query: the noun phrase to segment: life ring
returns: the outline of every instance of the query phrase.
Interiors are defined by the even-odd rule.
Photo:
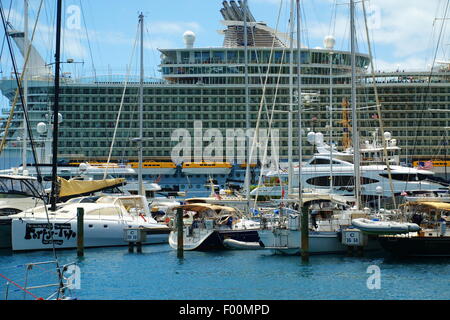
[[[168,217],[165,218],[165,223],[168,224],[170,224],[168,223],[172,220]]]

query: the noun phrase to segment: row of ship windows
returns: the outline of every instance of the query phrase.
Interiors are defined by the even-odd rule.
[[[244,111],[245,97],[208,97],[200,96],[198,97],[160,97],[154,98],[148,97],[144,99],[144,111],[239,111]],[[422,111],[424,108],[424,103],[431,103],[433,108],[440,108],[443,110],[448,110],[446,102],[450,100],[450,95],[442,95],[428,96],[422,100],[420,97],[396,95],[398,96],[380,96],[380,100],[383,104],[384,110],[395,110],[400,108],[406,108],[410,110],[417,110]],[[84,100],[75,105],[69,103],[69,101],[60,100],[62,110],[67,111],[84,111],[88,112],[105,111],[117,112],[121,101],[117,104],[112,101],[105,101],[97,105],[92,103],[99,103],[98,99],[85,98],[76,100]],[[36,98],[29,100],[29,105],[30,111],[46,111],[51,103],[43,97]],[[312,103],[318,107],[329,105],[329,94],[318,91],[312,95]],[[266,104],[278,103],[278,107],[286,107],[289,102],[289,96],[279,96],[275,99],[271,96],[266,96],[264,100]],[[252,111],[256,111],[262,98],[255,96],[249,96],[249,103]],[[124,111],[136,110],[137,100],[134,98],[129,100],[123,107]],[[333,93],[333,105],[341,105],[343,99],[348,95]],[[361,96],[359,104],[374,104],[375,102],[370,99],[366,100]],[[117,98],[108,98],[108,100],[113,100]],[[392,103],[396,103],[400,105],[392,105]]]
[[[421,148],[413,148],[412,152],[408,152],[408,157],[413,156],[436,156],[436,147],[428,145]],[[93,150],[92,147],[88,147],[85,149],[81,149],[76,152],[82,154],[87,157],[103,157],[108,155],[108,149],[98,150]],[[169,159],[171,158],[171,150],[149,150],[144,150],[144,157],[161,157]],[[127,148],[120,150],[113,150],[112,157],[118,158],[129,157],[138,157],[137,151],[132,151]],[[73,149],[61,148],[60,154],[73,154]],[[305,148],[302,155],[309,156],[313,154],[312,148]],[[284,158],[287,158],[288,154],[288,150],[280,150],[279,155]],[[294,149],[293,156],[298,156],[298,151]]]
[[[200,94],[195,97],[164,97],[143,97],[144,105],[146,109],[156,107],[148,104],[190,104],[194,103],[199,104],[245,104],[245,96],[204,96]],[[445,94],[420,96],[422,95],[405,95],[396,94],[394,95],[380,95],[380,102],[385,103],[402,103],[422,105],[426,102],[433,102],[437,103],[450,101],[450,94]],[[99,97],[89,97],[91,96],[77,97],[68,96],[60,98],[61,108],[78,108],[81,106],[71,106],[70,103],[105,103],[114,104],[114,106],[108,106],[103,105],[95,106],[101,110],[105,108],[110,107],[111,111],[117,111],[122,100],[119,96]],[[266,95],[264,99],[269,104],[275,103],[280,104],[285,104],[289,103],[289,95],[277,95],[277,97]],[[329,93],[317,91],[317,95],[314,95],[314,104],[325,103],[329,103]],[[29,97],[29,103],[31,107],[35,104],[40,103],[51,103],[52,99],[49,97],[39,96]],[[129,96],[124,98],[125,109],[131,107],[127,104],[137,104],[139,100],[137,96]],[[339,104],[342,102],[342,98],[347,96],[347,95],[333,91],[333,102]],[[261,96],[249,96],[249,103],[254,104],[258,104],[261,100]],[[189,109],[189,105],[182,107]],[[82,106],[85,108],[90,106]]]
[[[194,75],[217,74],[245,74],[245,66],[234,66],[230,65],[228,66],[196,66],[162,67],[162,73],[165,75],[180,75],[189,74]],[[290,66],[278,66],[269,67],[265,66],[248,66],[248,74],[259,74],[264,75],[268,72],[271,76],[280,74],[283,75],[297,74],[297,67],[292,67],[293,71],[291,73]],[[330,70],[328,66],[324,66],[322,67],[317,67],[313,68],[309,67],[302,67],[301,71],[303,75],[330,75]],[[332,75],[342,74],[344,72],[348,74],[348,68],[332,69]]]
[[[206,49],[201,51],[166,51],[162,60],[162,64],[188,63],[203,64],[220,64],[245,63],[245,54],[244,50],[233,50],[227,51]],[[291,57],[291,53],[287,49],[271,51],[272,50],[260,50],[253,48],[248,51],[247,60],[248,63],[270,63],[283,64],[290,63]],[[301,64],[330,64],[330,56],[329,52],[318,52],[302,51],[300,54],[300,60]],[[350,65],[351,62],[349,53],[334,53],[332,56],[332,64],[337,65]],[[368,65],[368,58],[358,55],[356,55],[356,66],[362,68]],[[294,52],[292,58],[294,65],[298,60],[298,52]]]
[[[146,112],[142,115],[144,120],[165,120],[169,121],[186,120],[228,120],[242,120],[247,118],[244,110],[228,111],[220,110],[220,113],[206,113],[194,109],[187,113],[157,113],[155,114]],[[447,113],[443,112],[430,112],[416,113],[412,112],[404,113],[400,112],[383,115],[384,123],[389,123],[398,119],[406,121],[409,119],[417,119],[421,121],[428,119],[442,119],[449,118],[450,110]],[[64,113],[64,120],[77,120],[81,119],[86,120],[116,120],[117,114],[93,113],[86,113],[80,114]],[[329,119],[329,115],[326,111],[307,112],[302,117],[321,121],[319,120]],[[138,115],[136,111],[134,114],[127,113],[121,114],[121,120],[138,120]],[[272,119],[277,120],[288,120],[288,113],[274,113]],[[362,114],[360,120],[369,119],[374,119],[376,112]],[[342,119],[342,113],[334,113],[331,119],[338,120]],[[258,119],[256,112],[251,112],[249,116],[252,121]],[[24,119],[19,114],[14,119]]]
[[[435,144],[436,139],[445,138],[445,129],[440,131],[436,130],[423,130],[404,130],[403,131],[395,130],[390,131],[397,140],[402,147],[403,148],[409,148],[407,147],[413,143],[408,141],[415,141],[420,145],[425,145],[431,142],[431,144]],[[109,140],[113,135],[112,131],[86,130],[81,132],[79,131],[74,132],[72,131],[62,131],[59,136],[63,139],[75,137],[75,138],[88,139],[93,138],[104,138],[109,141]],[[143,137],[156,138],[162,138],[169,139],[171,136],[173,131],[148,131],[143,133]],[[137,131],[133,132],[125,131],[118,131],[116,134],[117,142],[117,146],[124,146],[124,143],[121,138],[127,138],[138,135]],[[284,130],[278,133],[280,141],[286,140],[288,136],[287,130]],[[361,130],[361,137],[369,137],[372,130]],[[144,146],[152,146],[159,141],[145,141]],[[96,142],[101,142],[102,139],[100,139]],[[402,141],[398,139],[402,137]],[[294,140],[294,146],[296,143]]]
[[[110,141],[63,141],[65,147],[88,148],[102,148],[105,150],[110,147]],[[438,146],[444,142],[434,139],[426,140],[418,139],[413,141],[415,146],[403,147],[404,150],[410,150],[414,151],[415,147],[420,146]],[[171,141],[165,141],[163,142],[159,141],[155,143],[151,142],[144,142],[143,145],[144,148],[151,148],[155,147],[162,148],[166,148],[167,150],[177,144]],[[132,147],[129,141],[116,141],[115,148],[128,148]],[[287,149],[288,145],[288,141],[282,141],[280,144],[280,149],[283,150]],[[313,147],[309,146],[307,147],[303,147],[303,149],[308,150]],[[292,144],[294,147],[298,145],[297,143]],[[298,151],[293,151],[296,153]]]
[[[420,124],[418,121],[385,121],[384,123],[385,127],[416,127],[420,125],[422,127],[446,127],[449,123],[448,118],[440,121],[420,120]],[[114,128],[116,124],[112,121],[109,122],[105,121],[95,121],[84,123],[67,121],[64,125],[65,128]],[[246,127],[245,121],[238,121],[229,119],[226,121],[224,120],[220,122],[202,123],[203,128],[223,128],[221,129],[230,128],[228,129],[234,128],[238,129]],[[144,129],[157,129],[170,127],[174,129],[179,128],[192,128],[192,123],[186,123],[172,122],[172,126],[168,120],[167,123],[161,122],[148,122],[144,123]],[[304,126],[320,128],[324,128],[328,123],[326,119],[322,120],[316,120],[312,119],[304,122]],[[134,122],[119,122],[119,128],[125,128],[123,129],[134,128],[138,128],[138,123]],[[277,122],[275,128],[288,128],[288,123],[286,120]],[[251,127],[255,127],[256,122],[251,122]],[[186,117],[181,117],[177,120],[182,120],[187,119]],[[368,119],[365,121],[376,121],[373,119]],[[297,127],[296,122],[293,122],[294,127]]]
[[[204,88],[200,89],[196,88],[144,88],[144,96],[151,95],[164,95],[171,96],[194,95],[202,94],[206,96],[227,95],[245,95],[244,89],[224,88]],[[446,86],[442,87],[379,87],[378,89],[380,94],[433,94],[446,94],[450,93],[450,87]],[[123,93],[123,88],[101,88],[97,87],[82,88],[62,87],[60,93],[62,99],[66,95],[75,95],[79,94],[86,95],[116,95],[120,97]],[[53,91],[51,88],[31,87],[29,90],[30,99],[33,95],[53,95]],[[249,95],[261,95],[263,91],[262,89],[249,88]],[[126,95],[139,95],[138,88],[127,88]],[[290,92],[284,88],[278,88],[277,93],[281,95],[286,95]],[[275,89],[270,88],[265,90],[267,95],[271,95],[275,93]],[[333,92],[338,93],[342,93],[343,88],[333,88]]]

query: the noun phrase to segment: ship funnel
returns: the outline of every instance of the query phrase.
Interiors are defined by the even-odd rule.
[[[19,31],[15,30],[9,30],[8,33],[15,43],[19,49],[22,56],[26,58],[28,47],[30,47],[30,53],[29,57],[27,70],[28,78],[32,78],[37,77],[47,78],[52,75],[51,67],[47,66],[44,60],[34,46],[30,43],[29,39],[25,39],[24,32]]]

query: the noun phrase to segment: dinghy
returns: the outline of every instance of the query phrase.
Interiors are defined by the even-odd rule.
[[[352,225],[365,233],[370,234],[384,235],[395,234],[399,234],[419,231],[421,229],[420,226],[414,223],[407,223],[384,221],[376,221],[362,218],[352,219]]]
[[[228,238],[230,239],[225,239],[223,240],[223,244],[226,248],[230,249],[243,250],[255,250],[264,249],[263,245],[262,247],[260,243],[261,242],[249,242],[239,241],[234,239]]]

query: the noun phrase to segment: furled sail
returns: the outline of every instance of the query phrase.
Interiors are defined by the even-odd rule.
[[[65,198],[65,199],[76,196],[81,195],[87,194],[122,185],[126,183],[124,178],[120,178],[99,180],[75,180],[73,179],[67,180],[61,177],[58,177],[59,197],[60,199]]]

